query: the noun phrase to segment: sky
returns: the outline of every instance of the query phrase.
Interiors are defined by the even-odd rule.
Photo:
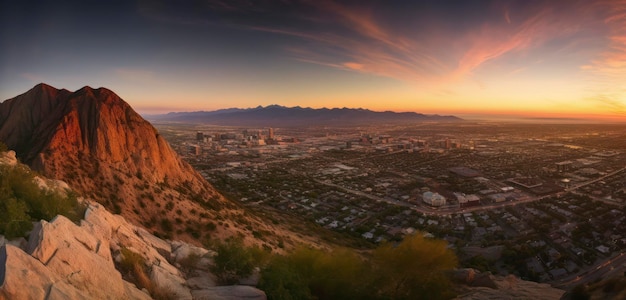
[[[366,108],[373,110],[409,111],[432,114],[479,115],[519,115],[535,117],[589,118],[626,121],[626,0],[546,0],[398,1],[280,0],[234,0],[14,1],[0,0],[0,100],[12,98],[43,82],[58,88],[76,90],[84,86],[110,88],[142,114],[219,109],[234,107],[244,108],[276,104],[285,106]]]

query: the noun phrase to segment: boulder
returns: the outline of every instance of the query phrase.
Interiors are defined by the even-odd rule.
[[[194,290],[191,292],[194,300],[240,300],[244,299],[248,300],[266,300],[267,298],[266,293],[256,288],[249,286],[236,285],[234,286],[221,286],[200,290]]]
[[[169,293],[177,299],[186,299],[191,300],[192,296],[189,289],[185,286],[186,282],[181,276],[171,273],[167,270],[157,265],[153,265],[151,271],[150,278],[155,287],[160,291]]]
[[[211,288],[217,286],[215,277],[212,273],[199,271],[195,273],[198,276],[192,277],[187,279],[186,284],[193,290],[198,290]]]
[[[498,289],[499,288],[497,284],[495,282],[495,278],[491,273],[487,272],[485,273],[481,273],[476,275],[471,283],[471,286],[478,287],[485,287],[494,289]]]
[[[0,299],[45,299],[49,288],[56,282],[60,281],[60,277],[49,270],[38,260],[30,256],[22,250],[12,245],[7,245],[0,247]]]
[[[146,243],[156,250],[160,254],[164,257],[170,257],[172,250],[170,243],[159,238],[150,233],[143,228],[137,227],[136,231],[140,238]]]
[[[15,166],[18,162],[15,151],[11,150],[10,151],[4,152],[0,152],[0,165],[4,165]]]
[[[112,214],[99,204],[95,203],[90,203],[85,211],[84,220],[81,220],[81,226],[87,229],[96,237],[100,239],[104,239],[108,240],[111,239],[113,226],[117,227],[120,224],[114,223],[115,219],[114,219]]]
[[[147,291],[137,289],[135,285],[128,282],[124,281],[124,284],[125,292],[128,297],[127,299],[141,300],[151,300],[152,298],[148,293]]]
[[[27,252],[46,265],[58,248],[75,244],[79,245],[84,248],[89,252],[98,252],[102,243],[92,235],[62,215],[57,215],[50,223],[43,220],[36,224],[31,232],[27,248]]]
[[[203,248],[198,247],[181,242],[178,242],[176,248],[172,253],[172,261],[178,263],[187,258],[191,255],[195,255],[199,257],[202,257],[210,253],[210,251]]]
[[[490,273],[479,273],[476,277],[471,287],[464,287],[456,299],[471,300],[496,299],[560,299],[566,291],[558,289],[552,287],[548,284],[522,280],[512,275],[504,277],[491,275]]]
[[[37,177],[34,177],[34,182],[38,185],[39,189],[55,192],[60,194],[64,196],[67,195],[67,191],[71,189],[70,188],[66,182],[60,180],[56,180],[43,178],[39,176],[35,176]]]
[[[65,217],[57,216],[51,222],[41,221],[31,233],[28,248],[28,252],[46,266],[49,271],[57,275],[70,285],[76,288],[93,299],[125,299],[129,298],[128,286],[124,282],[120,273],[116,270],[108,249],[108,240],[99,240],[82,227],[78,226]],[[61,298],[67,293],[56,292]],[[136,293],[132,290],[131,294]]]
[[[86,294],[79,290],[69,284],[62,281],[54,283],[51,286],[47,296],[45,299],[48,300],[56,300],[77,299],[85,299],[92,298]]]
[[[147,265],[157,265],[176,275],[180,275],[179,271],[169,263],[162,253],[169,255],[171,252],[171,247],[169,243],[160,239],[144,230],[129,223],[121,216],[112,214],[99,204],[95,203],[90,203],[85,214],[85,218],[81,223],[81,227],[85,228],[94,235],[99,237],[103,240],[109,241],[109,247],[113,252],[117,252],[122,247],[130,249],[145,258]]]

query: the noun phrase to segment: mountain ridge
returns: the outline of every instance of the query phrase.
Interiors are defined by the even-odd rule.
[[[303,108],[299,106],[289,107],[274,104],[263,107],[259,106],[252,108],[230,108],[211,111],[178,112],[156,115],[146,115],[147,119],[154,121],[187,122],[208,123],[217,125],[268,126],[304,126],[327,125],[350,125],[365,124],[374,122],[385,123],[408,122],[457,122],[463,120],[455,116],[428,115],[414,112],[375,111],[361,108],[325,108],[316,109],[308,107]]]

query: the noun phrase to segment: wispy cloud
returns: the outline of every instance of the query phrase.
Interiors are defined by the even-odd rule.
[[[599,1],[593,8],[598,10],[604,14],[604,22],[609,29],[609,33],[607,37],[608,46],[591,64],[582,66],[583,70],[590,73],[593,78],[593,85],[589,88],[593,91],[593,95],[587,99],[593,101],[600,106],[607,108],[614,113],[626,115],[626,90],[624,87],[626,80],[626,0],[615,0],[613,1]]]
[[[194,1],[194,11],[179,11],[172,0],[141,0],[144,12],[155,19],[184,24],[217,24],[286,37],[283,48],[293,59],[353,72],[371,74],[444,89],[460,81],[479,82],[482,89],[489,84],[474,76],[487,64],[500,62],[513,54],[522,54],[540,48],[556,40],[573,37],[591,25],[597,26],[598,6],[607,11],[604,26],[610,28],[610,48],[595,60],[581,68],[582,72],[593,72],[602,76],[623,78],[626,70],[626,0],[584,1],[542,1],[530,3],[526,1],[493,2],[479,9],[484,12],[478,17],[463,13],[463,22],[453,19],[462,15],[446,15],[440,11],[429,13],[427,5],[414,8],[416,15],[402,14],[401,20],[393,20],[398,14],[379,9],[381,2],[364,0],[358,4],[328,0],[309,1],[301,0],[278,1],[218,0]],[[579,51],[574,37],[566,42],[560,41],[558,45],[551,44],[552,51]],[[507,75],[522,71],[527,66],[508,65]]]
[[[311,43],[302,45],[288,47],[292,55],[299,60],[348,70],[393,78],[413,83],[443,84],[466,79],[487,62],[494,61],[508,54],[540,46],[551,39],[574,32],[580,27],[577,22],[582,21],[576,7],[563,11],[563,7],[556,5],[539,6],[525,12],[516,14],[516,23],[512,21],[513,10],[504,9],[504,17],[495,18],[457,32],[440,32],[414,37],[410,34],[386,24],[385,16],[377,15],[375,10],[366,6],[352,7],[332,1],[318,1],[314,6],[317,12],[326,16],[326,26],[330,21],[333,25],[331,30],[327,31],[302,27],[288,30],[280,27],[268,27],[250,26],[249,29],[275,33],[299,38]]]

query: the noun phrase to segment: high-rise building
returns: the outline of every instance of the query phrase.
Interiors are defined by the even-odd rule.
[[[269,128],[268,131],[268,138],[270,139],[274,139],[274,128]]]
[[[201,149],[200,145],[189,145],[189,153],[190,155],[194,155],[198,156],[201,155],[202,151],[202,147]]]
[[[204,140],[204,136],[203,132],[198,131],[196,135],[196,140],[198,141],[202,141]]]

